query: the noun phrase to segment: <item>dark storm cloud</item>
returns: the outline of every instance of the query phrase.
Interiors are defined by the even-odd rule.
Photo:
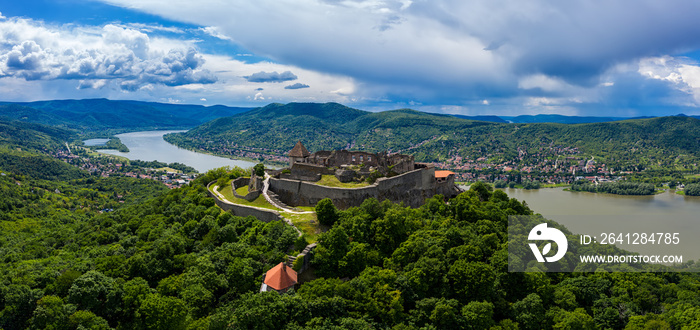
[[[288,81],[296,80],[298,77],[290,71],[286,71],[281,73],[275,71],[271,72],[267,72],[261,71],[248,76],[244,76],[245,79],[250,82],[262,83],[269,82],[278,83]]]
[[[283,87],[286,89],[298,89],[309,88],[310,86],[306,84],[298,83],[297,83]]]

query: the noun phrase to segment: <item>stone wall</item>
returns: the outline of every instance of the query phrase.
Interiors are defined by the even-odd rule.
[[[434,178],[434,167],[428,167],[415,170],[390,178],[379,178],[375,184],[366,187],[354,188],[340,188],[328,187],[306,182],[284,179],[270,178],[270,190],[274,191],[284,203],[294,206],[313,206],[323,198],[330,198],[338,208],[343,209],[360,205],[365,199],[373,197],[381,201],[387,199],[393,202],[399,203],[403,202],[406,206],[417,207],[423,204],[426,198],[430,198],[439,191]]]
[[[236,189],[245,186],[249,186],[250,182],[250,178],[244,177],[239,177],[231,182],[233,194],[235,197],[243,199],[247,201],[251,202],[258,198],[262,194],[262,190],[253,191],[249,191],[248,195],[243,196],[239,195],[236,191]]]
[[[404,155],[400,154],[395,154],[387,157],[388,163],[388,167],[391,167],[391,170],[396,173],[405,173],[416,169],[414,160],[413,156]]]
[[[210,186],[215,182],[211,182],[207,187],[207,192],[210,197],[214,198],[216,205],[226,211],[232,211],[234,215],[244,217],[248,216],[252,216],[264,222],[270,222],[274,221],[283,220],[279,213],[275,211],[271,210],[266,210],[258,208],[235,204],[220,200],[214,193],[209,190]]]
[[[293,267],[294,262],[302,257],[302,263],[298,270],[296,268],[297,274],[302,274],[305,270],[309,268],[312,257],[312,251],[317,247],[317,243],[313,243],[306,246],[304,250],[296,256],[288,258],[288,266]]]

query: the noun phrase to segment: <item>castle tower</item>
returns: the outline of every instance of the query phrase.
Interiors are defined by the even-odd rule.
[[[290,163],[289,164],[290,169],[292,167],[294,163],[306,163],[310,154],[309,152],[299,140],[291,151],[290,151],[288,155]]]

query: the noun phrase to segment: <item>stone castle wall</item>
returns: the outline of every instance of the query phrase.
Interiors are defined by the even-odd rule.
[[[252,191],[249,190],[248,194],[244,196],[239,195],[236,191],[236,189],[245,186],[249,186],[250,182],[250,178],[244,177],[239,177],[231,182],[233,194],[235,197],[243,199],[247,201],[251,202],[258,198],[262,192],[262,190]]]
[[[324,198],[330,198],[338,208],[343,209],[360,205],[365,199],[373,197],[381,201],[387,199],[396,203],[403,203],[408,206],[417,207],[423,204],[426,198],[430,198],[437,193],[450,192],[446,185],[441,189],[436,183],[434,177],[434,167],[426,167],[389,178],[379,178],[375,184],[366,187],[354,188],[339,188],[322,186],[312,183],[294,180],[270,178],[270,189],[278,195],[280,200],[286,204],[294,206],[313,206]]]
[[[275,211],[271,210],[266,210],[258,208],[235,204],[230,203],[221,200],[214,195],[209,189],[211,185],[216,182],[211,182],[207,187],[207,192],[210,197],[214,198],[215,203],[221,208],[226,211],[232,211],[234,215],[243,217],[252,216],[264,222],[270,222],[279,220],[283,220],[279,213]]]

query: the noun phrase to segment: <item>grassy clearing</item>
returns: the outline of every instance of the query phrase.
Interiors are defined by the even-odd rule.
[[[236,189],[236,193],[241,196],[246,196],[249,192],[247,184],[246,186],[243,186]]]
[[[182,173],[182,171],[178,170],[168,167],[164,167],[156,169],[156,171],[162,171],[176,173]]]
[[[261,195],[257,198],[251,202],[249,202],[243,199],[235,197],[233,194],[232,189],[230,182],[228,182],[226,186],[222,190],[219,186],[219,191],[226,199],[232,203],[237,204],[256,207],[274,210],[279,210],[271,204]],[[247,195],[247,186],[246,188],[246,193],[240,195]]]
[[[309,243],[317,242],[319,234],[327,230],[327,227],[319,224],[315,213],[305,214],[295,214],[287,212],[281,212],[281,214],[284,218],[288,219],[300,230],[304,233]]]
[[[300,214],[296,214],[288,212],[279,212],[283,217],[290,220],[296,227],[304,233],[310,243],[316,242],[320,233],[327,231],[329,228],[319,224],[315,213]],[[221,194],[229,201],[236,204],[258,207],[277,211],[281,211],[265,200],[264,196],[260,196],[252,202],[249,202],[243,199],[235,197],[233,194],[230,182],[223,188],[218,187]],[[249,192],[247,186],[236,189],[236,192],[240,195],[245,195]],[[307,207],[301,206],[296,208],[302,211],[314,211],[314,207]]]
[[[357,188],[369,186],[370,184],[364,181],[359,183],[354,182],[348,183],[343,183],[338,180],[334,175],[322,175],[322,177],[316,184],[329,187],[348,188]]]

